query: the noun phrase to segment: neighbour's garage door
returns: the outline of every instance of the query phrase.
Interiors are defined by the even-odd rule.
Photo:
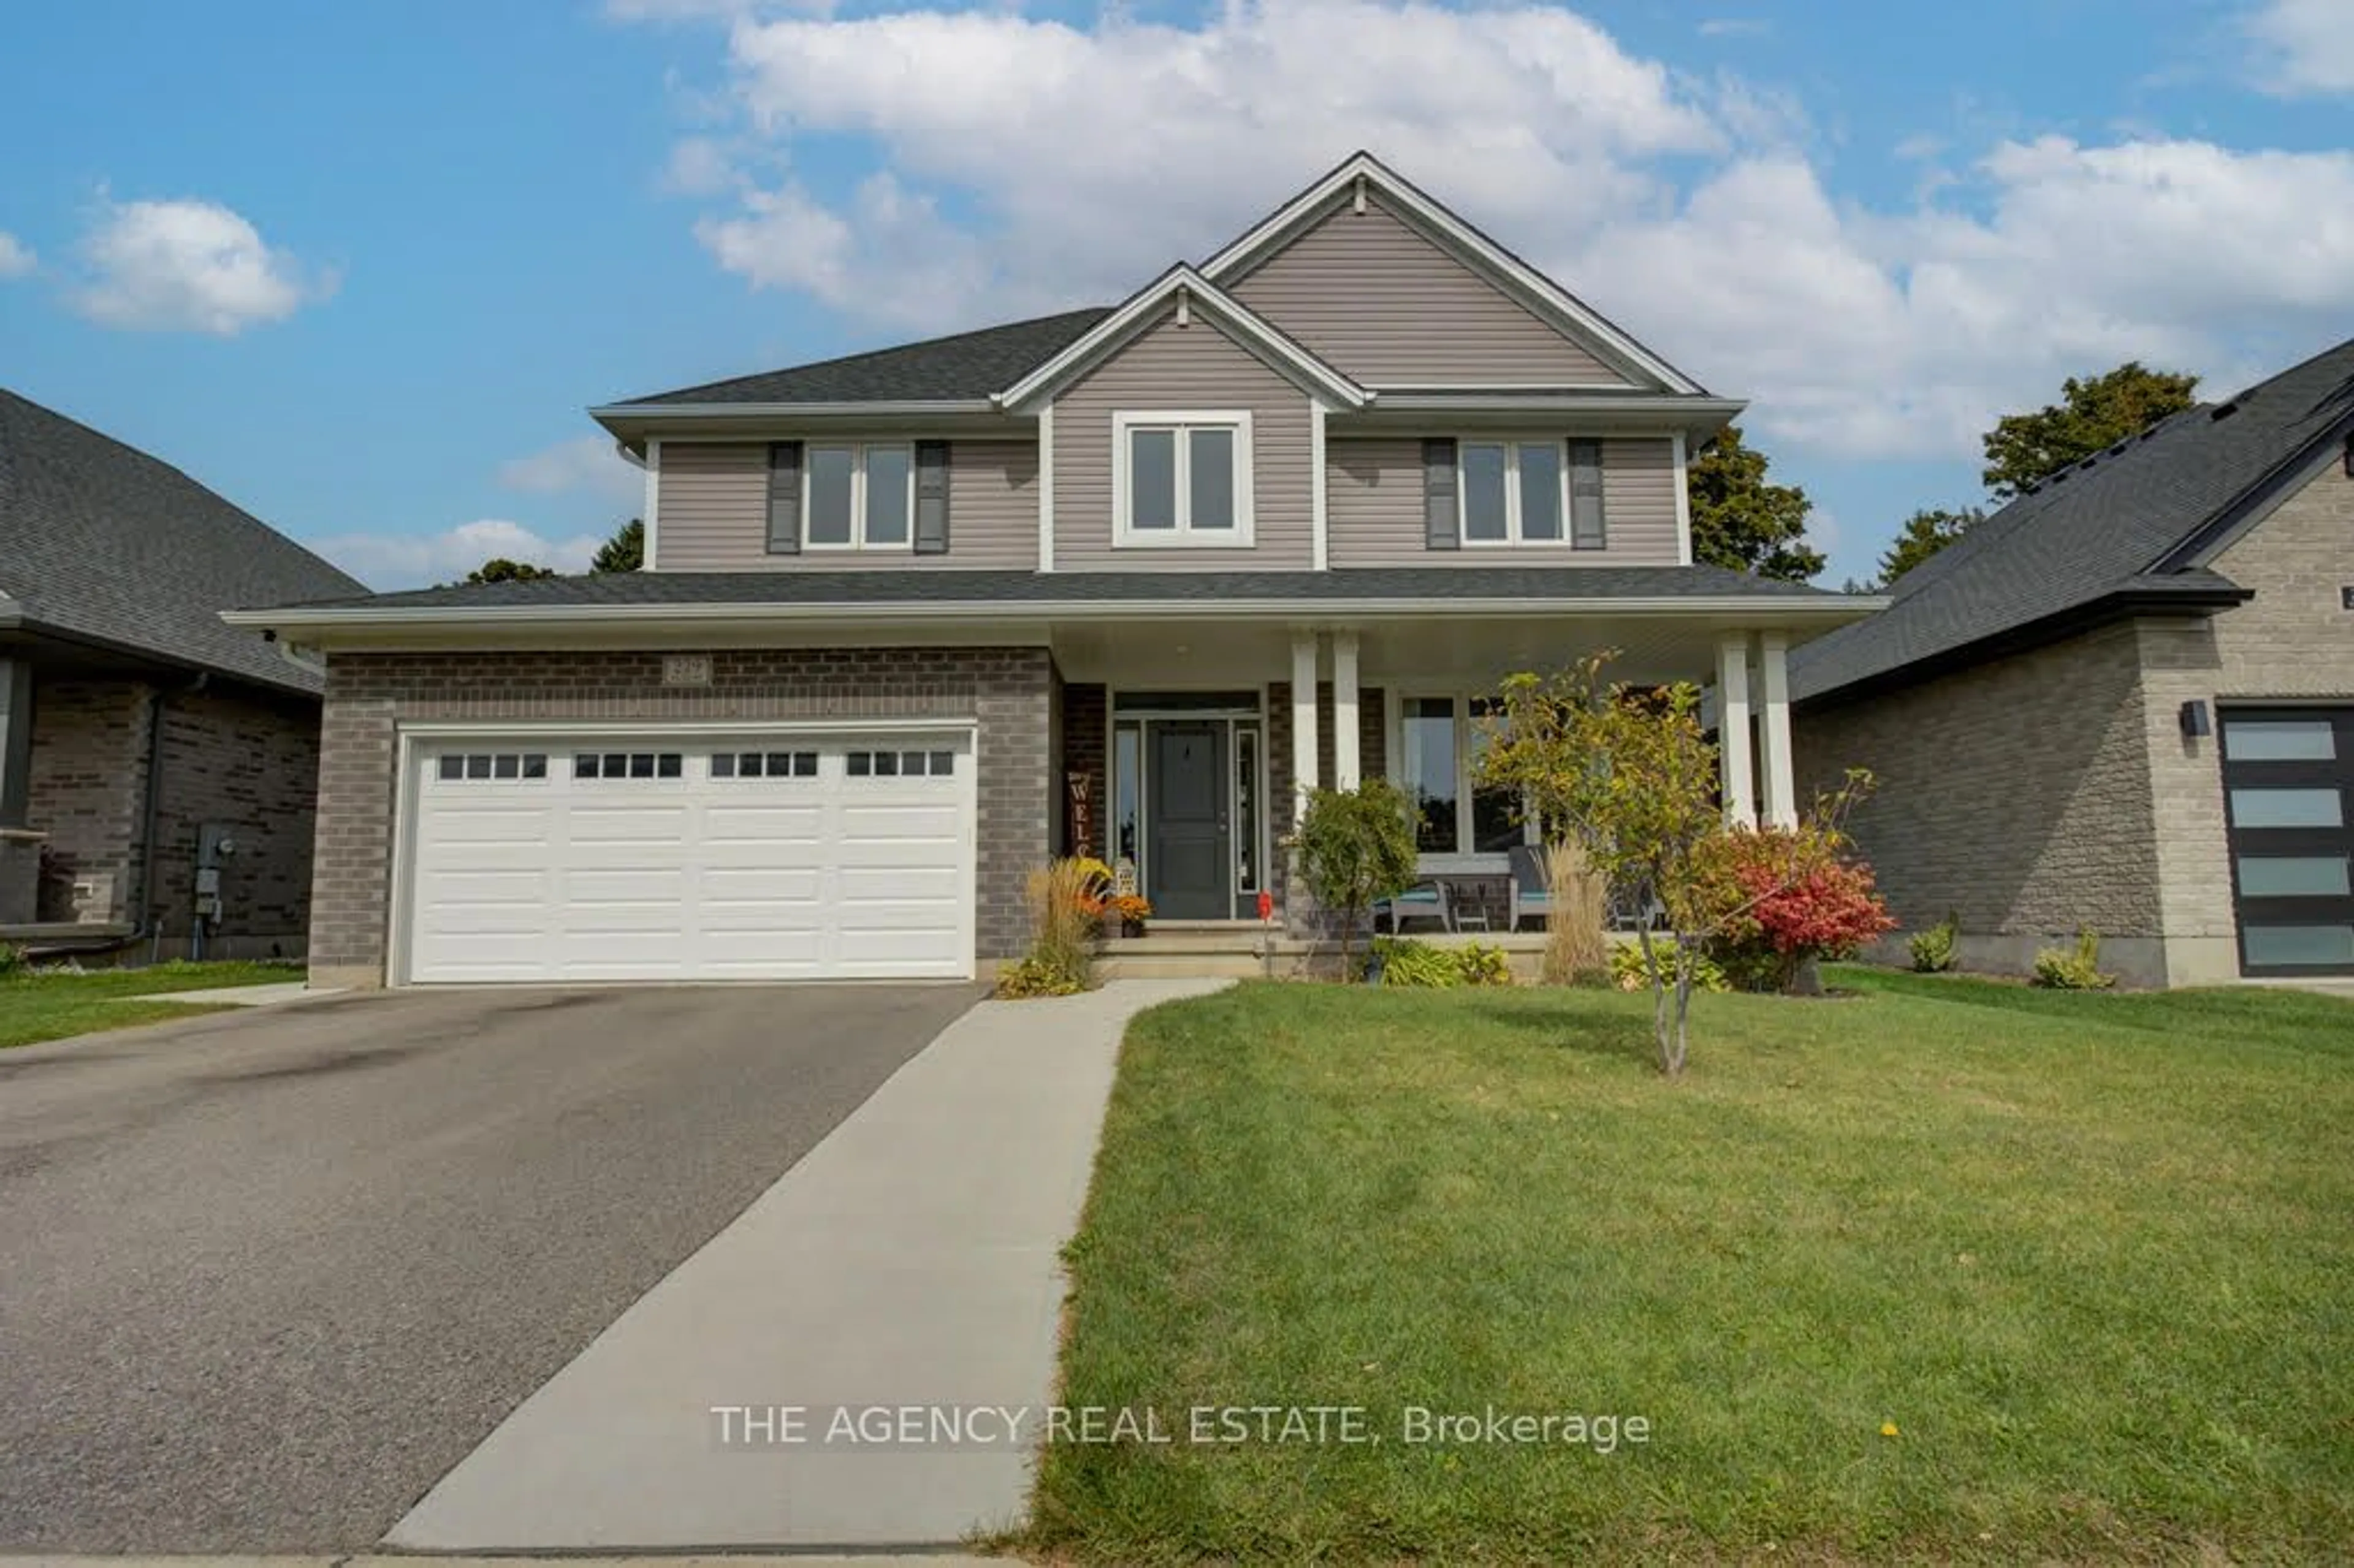
[[[2354,708],[2223,708],[2223,776],[2243,972],[2255,977],[2354,973],[2354,885],[2349,885],[2349,863],[2354,863]]]
[[[570,740],[514,736],[420,739],[413,746],[407,810],[406,978],[419,982],[969,977],[973,969],[974,787],[970,732],[853,736],[782,734],[692,739],[652,733]]]

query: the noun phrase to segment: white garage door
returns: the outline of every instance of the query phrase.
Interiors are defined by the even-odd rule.
[[[972,973],[974,795],[970,734],[858,736],[775,735],[689,739],[655,734],[572,740],[515,736],[420,739],[414,747],[408,810],[407,978],[419,982],[962,977]]]

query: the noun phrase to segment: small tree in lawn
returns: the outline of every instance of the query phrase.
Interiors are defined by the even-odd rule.
[[[1403,892],[1416,881],[1416,847],[1410,804],[1404,791],[1385,779],[1372,778],[1350,790],[1310,789],[1292,842],[1298,853],[1300,876],[1320,908],[1339,916],[1342,976],[1353,977],[1353,936],[1375,903]]]
[[[1703,946],[1757,905],[1818,864],[1823,835],[1801,830],[1788,863],[1764,878],[1745,880],[1723,874],[1728,829],[1717,799],[1718,755],[1698,720],[1700,693],[1687,683],[1655,690],[1604,682],[1602,673],[1611,655],[1604,652],[1547,679],[1526,673],[1511,676],[1500,689],[1500,713],[1489,721],[1479,764],[1483,781],[1517,789],[1544,819],[1575,835],[1611,885],[1632,895],[1638,908],[1662,908],[1673,945],[1657,942],[1647,920],[1636,933],[1654,996],[1654,1029],[1660,1066],[1670,1076],[1681,1073],[1687,1058],[1689,1002]],[[1831,823],[1869,780],[1851,774],[1847,789],[1818,803],[1818,821]]]

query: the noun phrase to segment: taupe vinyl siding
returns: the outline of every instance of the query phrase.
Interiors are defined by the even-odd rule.
[[[1569,340],[1375,201],[1359,215],[1345,204],[1229,288],[1235,297],[1350,376],[1377,386],[1623,384],[1625,380],[1584,346]]]
[[[1054,418],[1055,564],[1059,569],[1176,570],[1309,568],[1313,565],[1311,522],[1311,425],[1308,396],[1199,314],[1181,329],[1172,313],[1055,399]],[[1117,411],[1242,409],[1253,413],[1255,548],[1114,547],[1112,465],[1113,415]]]
[[[1585,566],[1676,565],[1680,558],[1673,442],[1659,438],[1605,438],[1602,453],[1607,548],[1580,551],[1562,545],[1429,550],[1425,544],[1421,438],[1346,439],[1330,435],[1327,454],[1328,551],[1332,567],[1421,566]]]
[[[1034,569],[1038,557],[1037,448],[1033,442],[956,440],[949,442],[949,551],[943,555],[916,555],[906,551],[769,553],[766,550],[768,443],[664,443],[658,481],[656,568],[663,571],[906,569]]]

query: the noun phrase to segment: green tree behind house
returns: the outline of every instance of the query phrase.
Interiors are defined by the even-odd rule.
[[[1872,588],[1882,590],[1961,537],[1964,533],[1985,519],[1983,508],[1972,507],[1957,510],[1930,507],[1914,512],[1901,526],[1894,540],[1880,558],[1878,577]]]
[[[609,574],[634,572],[643,568],[644,531],[642,520],[633,518],[620,527],[597,552],[590,565],[591,574]]]
[[[463,580],[465,584],[483,584],[534,580],[557,577],[557,573],[548,567],[504,557],[493,557],[471,572]]]
[[[1689,465],[1688,484],[1694,560],[1774,579],[1804,582],[1823,570],[1827,560],[1803,537],[1811,503],[1801,487],[1772,483],[1767,478],[1769,460],[1763,452],[1746,445],[1738,426],[1728,427]]]
[[[1980,477],[1998,500],[2009,501],[2028,486],[2194,405],[2198,377],[2191,375],[2154,370],[2130,360],[2102,376],[2069,378],[2063,385],[2062,401],[2031,412],[2003,416],[1981,440],[1987,462]]]

